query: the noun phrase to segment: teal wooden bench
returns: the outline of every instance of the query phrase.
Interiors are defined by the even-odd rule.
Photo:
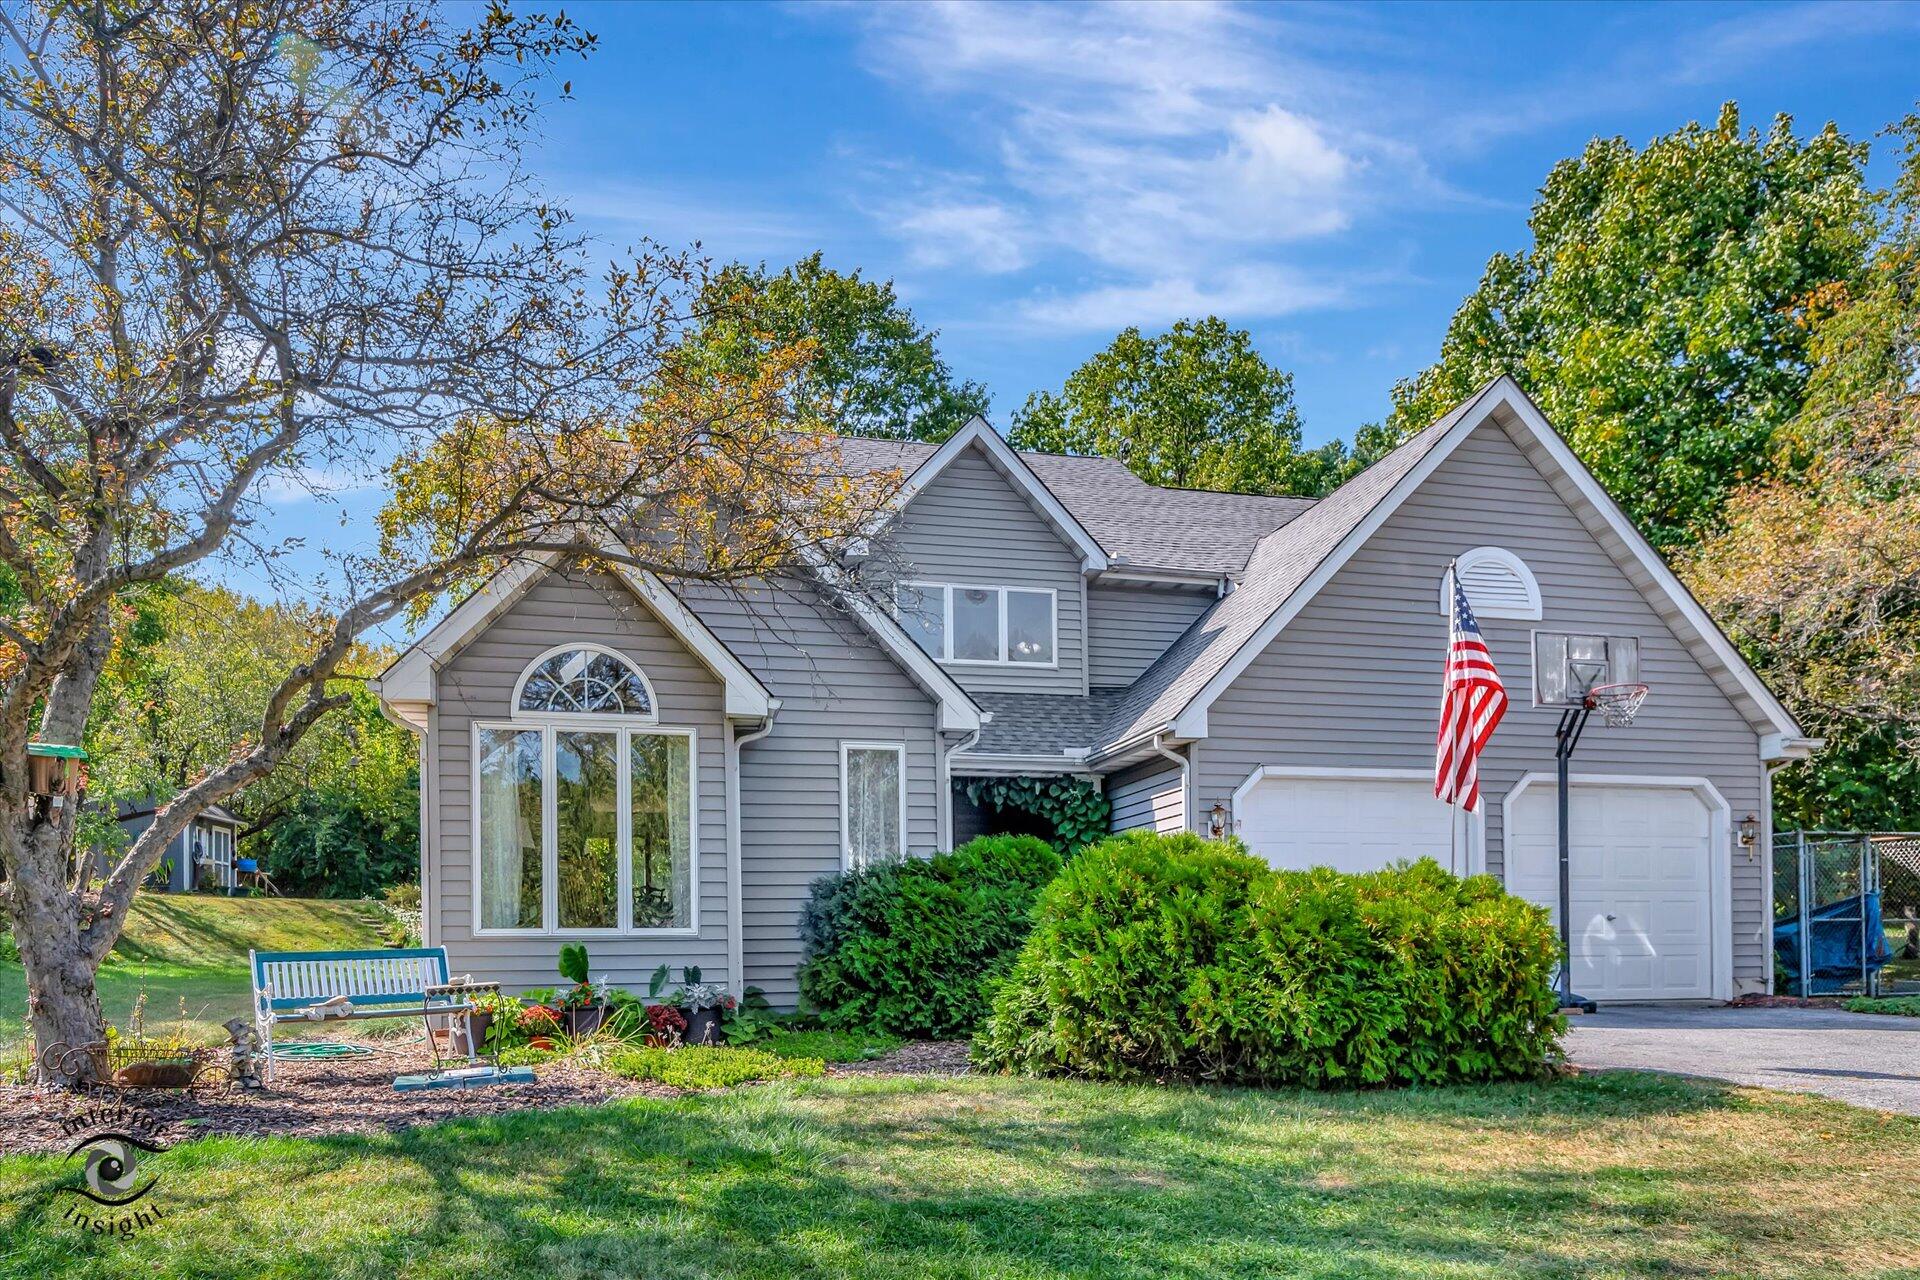
[[[292,952],[250,952],[256,1030],[260,1036],[267,1080],[274,1076],[273,1032],[277,1025],[347,1019],[444,1016],[453,1017],[471,1013],[473,1004],[444,993],[427,994],[429,989],[449,983],[449,960],[443,947],[352,951]]]

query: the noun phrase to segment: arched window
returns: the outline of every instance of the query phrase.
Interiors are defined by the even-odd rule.
[[[571,645],[550,651],[535,660],[521,677],[513,704],[517,713],[549,713],[654,717],[656,705],[651,689],[643,673],[620,655],[596,645]]]
[[[1537,620],[1543,617],[1541,598],[1537,582],[1525,563],[1512,553],[1497,547],[1478,547],[1457,557],[1455,571],[1476,617]],[[1451,612],[1451,603],[1447,598],[1444,573],[1440,586],[1440,612],[1445,615]]]

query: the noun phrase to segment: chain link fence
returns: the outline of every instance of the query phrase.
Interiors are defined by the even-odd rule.
[[[1808,995],[1886,994],[1920,992],[1920,835],[1909,833],[1794,831],[1775,834],[1773,852],[1775,990],[1783,994]]]

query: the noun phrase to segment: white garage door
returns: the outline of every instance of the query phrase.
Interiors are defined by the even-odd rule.
[[[1465,869],[1465,839],[1450,843],[1450,825],[1455,810],[1435,798],[1429,779],[1304,778],[1267,776],[1260,779],[1238,797],[1235,810],[1238,833],[1252,851],[1281,869],[1329,866],[1342,871],[1371,871],[1395,860],[1431,856],[1446,867],[1451,856]]]
[[[1570,897],[1572,912],[1572,978],[1575,992],[1597,1000],[1649,1000],[1713,997],[1712,813],[1702,798],[1689,788],[1573,784],[1570,794]],[[1507,810],[1505,877],[1508,890],[1548,908],[1558,920],[1558,848],[1556,788],[1550,784],[1529,786]]]

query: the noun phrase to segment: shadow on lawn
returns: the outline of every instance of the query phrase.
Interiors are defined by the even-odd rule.
[[[170,1242],[171,1271],[121,1258],[131,1274],[242,1274],[269,1266],[283,1274],[355,1273],[704,1276],[911,1275],[1255,1276],[1282,1270],[1360,1277],[1472,1267],[1575,1276],[1593,1264],[1603,1239],[1607,1266],[1623,1271],[1691,1269],[1651,1227],[1684,1218],[1688,1233],[1754,1239],[1780,1224],[1684,1195],[1673,1174],[1638,1165],[1567,1172],[1523,1155],[1541,1120],[1634,1119],[1741,1104],[1716,1085],[1613,1076],[1530,1090],[1518,1086],[1425,1093],[1314,1095],[1202,1090],[1100,1090],[992,1082],[944,1092],[936,1084],[770,1089],[453,1122],[385,1137],[268,1144],[196,1143],[175,1154],[176,1227],[205,1238]],[[1410,1121],[1514,1130],[1515,1155],[1491,1169],[1458,1176],[1416,1175],[1364,1133],[1369,1124]],[[425,1213],[338,1202],[368,1166],[405,1186],[430,1187]],[[0,1253],[17,1257],[52,1190],[37,1185],[0,1228]],[[246,1185],[250,1165],[276,1185]],[[194,1168],[223,1171],[212,1186]],[[328,1198],[302,1214],[306,1196]],[[115,1258],[109,1243],[91,1261]]]

